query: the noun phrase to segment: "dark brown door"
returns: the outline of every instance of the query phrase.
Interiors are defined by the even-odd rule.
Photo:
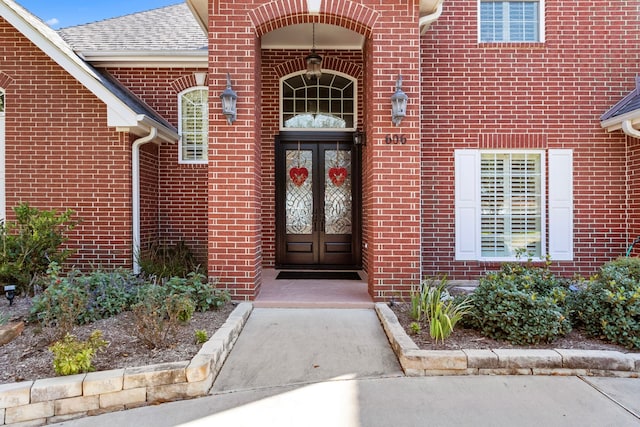
[[[277,142],[276,182],[277,224],[277,246],[276,261],[279,267],[338,268],[343,267],[357,267],[359,263],[359,202],[357,164],[357,156],[349,142]]]

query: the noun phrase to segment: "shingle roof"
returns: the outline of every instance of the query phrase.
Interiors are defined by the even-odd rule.
[[[208,45],[207,36],[202,30],[185,2],[170,6],[72,27],[63,28],[58,31],[62,38],[77,52],[103,52],[188,51],[206,50]]]
[[[621,100],[617,103],[610,109],[601,116],[601,121],[603,121],[629,113],[633,111],[640,110],[640,75],[636,79],[636,88],[628,94]]]
[[[177,137],[177,132],[174,127],[165,120],[142,101],[129,92],[120,84],[107,75],[101,73],[77,55],[67,43],[52,29],[13,0],[0,0],[0,16],[29,38],[35,45],[56,62],[107,105],[109,114],[113,117],[107,119],[112,121],[111,126],[130,127],[134,132],[147,130],[142,128],[142,121],[145,121],[144,128],[148,127],[147,118],[153,122],[153,126],[158,128],[165,140],[175,141]]]

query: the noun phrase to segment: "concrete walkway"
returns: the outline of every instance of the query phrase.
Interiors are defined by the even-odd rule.
[[[403,376],[373,310],[359,309],[255,309],[214,384],[211,395],[203,398],[140,408],[62,423],[57,425],[78,427],[149,426],[313,426],[536,426],[640,426],[640,379],[527,376],[489,376],[408,378]]]

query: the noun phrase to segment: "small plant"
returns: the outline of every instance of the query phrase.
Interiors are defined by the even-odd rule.
[[[202,330],[198,329],[199,330],[195,330],[195,340],[196,344],[203,344],[208,341],[209,338],[206,330]]]
[[[137,258],[142,271],[149,276],[154,276],[160,279],[164,279],[174,277],[186,278],[189,273],[198,270],[199,264],[194,255],[189,248],[184,242],[180,242],[175,245],[163,245],[156,243],[149,246],[149,248],[141,252]]]
[[[419,334],[420,333],[422,329],[420,323],[413,321],[415,322],[411,322],[409,326],[410,332],[415,335]]]
[[[416,322],[412,322],[420,326],[419,322],[423,321],[428,324],[430,335],[436,342],[443,341],[450,336],[456,325],[468,312],[470,308],[470,302],[468,298],[456,299],[450,295],[446,278],[444,278],[436,285],[433,280],[425,280],[421,283],[419,291],[414,291],[411,296],[411,310],[410,314]],[[415,327],[411,326],[413,332]]]
[[[7,324],[9,320],[9,315],[2,312],[0,312],[0,326]]]
[[[624,257],[608,263],[603,266],[600,273],[588,281],[585,288],[572,295],[570,304],[572,316],[575,323],[583,325],[586,333],[590,336],[603,338],[630,348],[640,348],[640,258],[634,258]]]
[[[56,374],[63,376],[89,372],[93,371],[92,361],[96,353],[108,345],[108,342],[102,339],[102,331],[96,330],[91,335],[87,341],[79,341],[74,335],[66,334],[63,339],[53,344],[49,349],[54,355],[53,366]]]
[[[187,275],[187,278],[173,277],[168,280],[165,285],[167,287],[170,294],[187,295],[194,301],[196,310],[202,312],[212,309],[216,309],[222,307],[230,298],[227,292],[216,289],[214,285],[208,282],[206,276],[200,273],[192,272]]]
[[[196,307],[188,294],[171,293],[168,287],[156,284],[145,284],[140,287],[137,296],[137,303],[133,305],[132,310],[135,321],[135,330],[138,337],[148,348],[157,348],[166,347],[173,340],[178,323],[190,320]]]
[[[30,318],[39,322],[45,326],[50,327],[56,327],[56,336],[61,337],[70,332],[78,322],[81,315],[86,310],[88,298],[85,288],[77,285],[73,275],[66,277],[60,277],[58,264],[54,262],[50,266],[48,272],[47,281],[51,284],[46,288],[42,294],[36,295],[33,299],[30,311]]]
[[[118,269],[110,271],[96,270],[87,275],[75,274],[76,285],[84,288],[88,296],[87,306],[85,311],[81,315],[79,319],[80,323],[89,323],[98,320],[114,316],[125,310],[128,310],[134,302],[137,280],[130,271],[122,269]]]

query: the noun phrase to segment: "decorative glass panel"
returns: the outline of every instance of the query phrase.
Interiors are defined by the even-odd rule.
[[[312,158],[312,151],[308,150],[286,150],[286,157],[286,234],[312,234],[313,230],[313,200],[312,185],[313,181]]]
[[[281,90],[282,98],[282,127],[289,129],[336,129],[355,128],[355,80],[329,73],[323,72],[321,78],[316,80],[307,80],[301,75],[293,76],[283,81]]]
[[[3,114],[5,109],[5,96],[4,92],[0,89],[0,114]]]
[[[351,167],[351,151],[347,150],[325,150],[325,157],[325,234],[352,234],[352,190]]]
[[[186,161],[201,161],[207,159],[208,121],[208,91],[205,89],[195,89],[182,94],[180,101],[180,127],[179,131],[181,136],[181,160]]]
[[[481,241],[483,257],[506,257],[515,256],[517,250],[522,249],[534,256],[541,256],[542,196],[541,155],[533,153],[483,153],[481,163],[481,199],[482,211],[481,216],[482,236]]]

